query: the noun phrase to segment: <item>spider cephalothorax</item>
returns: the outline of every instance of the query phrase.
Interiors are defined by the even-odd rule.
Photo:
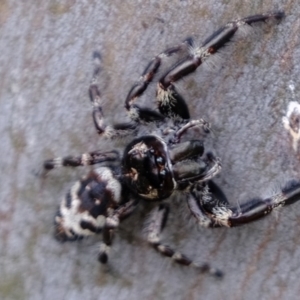
[[[125,177],[126,184],[130,187],[132,191],[136,193],[143,198],[151,200],[161,200],[170,196],[176,187],[176,182],[175,182],[168,148],[165,142],[157,136],[144,136],[134,140],[126,147],[123,158],[123,172],[129,175]]]
[[[100,94],[96,81],[99,74],[100,55],[95,53],[94,58],[97,63],[89,92],[93,107],[93,121],[99,134],[107,138],[114,138],[128,136],[132,138],[121,151],[96,151],[76,157],[67,157],[48,160],[44,165],[46,171],[61,166],[72,166],[93,165],[103,163],[107,164],[96,168],[85,177],[73,185],[61,203],[55,219],[57,237],[61,240],[73,240],[94,234],[103,233],[103,242],[99,251],[99,260],[104,264],[108,259],[108,251],[112,241],[114,229],[118,226],[121,220],[133,212],[140,199],[160,202],[151,215],[148,229],[148,242],[160,253],[183,265],[190,265],[217,276],[223,275],[220,271],[211,267],[207,264],[198,264],[184,255],[161,243],[160,234],[166,222],[169,209],[163,200],[171,197],[174,191],[183,191],[181,200],[186,201],[191,213],[199,224],[206,227],[238,226],[263,217],[277,207],[292,203],[300,199],[300,183],[290,182],[278,193],[268,198],[255,198],[237,207],[230,205],[222,191],[212,180],[221,170],[220,162],[211,149],[207,150],[207,144],[199,133],[191,139],[186,138],[186,133],[192,128],[200,129],[204,135],[210,132],[210,125],[202,119],[191,120],[187,104],[174,85],[177,81],[195,71],[203,63],[228,43],[239,29],[257,22],[264,22],[270,19],[281,20],[284,16],[284,12],[275,12],[251,16],[228,23],[205,40],[201,47],[194,47],[190,38],[176,47],[170,48],[158,55],[149,63],[140,79],[130,90],[125,100],[125,107],[129,114],[131,122],[110,126],[104,125]],[[138,106],[135,102],[144,92],[157,73],[164,58],[188,50],[185,58],[174,65],[158,81],[156,96],[158,111]]]

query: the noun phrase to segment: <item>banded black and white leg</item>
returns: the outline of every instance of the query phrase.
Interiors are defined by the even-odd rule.
[[[89,88],[89,94],[93,107],[93,111],[92,113],[94,125],[98,134],[108,138],[113,138],[133,134],[137,126],[136,122],[122,123],[111,125],[105,124],[102,108],[101,102],[101,95],[97,84],[98,78],[100,71],[100,63],[101,57],[98,52],[94,52],[93,56],[95,65],[94,72],[91,84]]]
[[[219,270],[212,267],[207,263],[199,264],[195,262],[188,257],[181,253],[176,251],[168,245],[164,245],[161,241],[161,237],[160,236],[163,229],[167,221],[169,210],[169,206],[162,204],[154,210],[151,217],[148,228],[148,236],[147,240],[153,247],[157,251],[163,255],[172,259],[177,263],[182,265],[191,266],[197,268],[200,272],[207,273],[217,277],[222,277],[223,273]]]
[[[182,96],[177,91],[174,85],[174,83],[186,76],[196,71],[197,68],[213,55],[223,48],[229,42],[230,42],[240,28],[251,25],[257,22],[264,22],[271,19],[281,20],[284,16],[284,12],[278,11],[270,13],[250,16],[245,18],[230,22],[223,27],[214,32],[212,35],[205,40],[201,47],[194,47],[189,56],[169,69],[159,81],[157,88],[157,99],[159,111],[163,114],[171,117],[175,115],[179,115],[183,118],[180,111],[185,102]]]
[[[56,168],[63,167],[74,167],[92,165],[104,162],[111,162],[115,161],[120,160],[119,152],[115,151],[111,151],[103,152],[99,150],[88,153],[85,153],[79,156],[74,156],[60,157],[52,159],[46,160],[44,163],[44,169],[45,171],[49,171]]]
[[[170,56],[183,50],[187,50],[192,44],[192,40],[193,39],[189,38],[179,45],[175,47],[169,48],[153,58],[145,69],[141,76],[139,81],[133,85],[128,94],[125,101],[125,107],[128,112],[130,117],[135,121],[143,120],[148,122],[151,121],[162,120],[165,116],[163,112],[161,114],[154,110],[147,108],[143,108],[135,104],[136,100],[144,93],[148,86],[152,81],[154,77],[157,73],[159,69],[164,58]],[[189,113],[186,104],[182,109],[182,114],[186,120],[189,118]]]
[[[292,181],[286,184],[281,190],[281,191],[267,198],[258,198],[252,199],[238,206],[230,206],[221,190],[220,191],[216,191],[215,187],[211,188],[208,183],[203,183],[193,187],[191,191],[191,194],[188,200],[188,205],[192,213],[197,220],[199,224],[205,227],[220,227],[218,226],[233,227],[238,226],[261,219],[271,213],[274,209],[295,203],[300,200],[300,182]]]
[[[117,209],[113,210],[108,210],[108,215],[106,219],[106,223],[102,233],[103,237],[103,241],[100,245],[98,257],[99,262],[103,263],[103,264],[107,263],[110,250],[113,241],[114,233],[115,230],[119,225],[121,221],[131,215],[137,206],[138,205],[138,201],[134,199],[132,199],[127,202],[126,202],[122,205],[120,205]]]

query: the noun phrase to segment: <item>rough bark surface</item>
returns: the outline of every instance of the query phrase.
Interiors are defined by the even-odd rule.
[[[290,137],[283,127],[281,119],[285,113],[288,102],[299,98],[299,80],[300,52],[299,47],[300,1],[164,1],[98,1],[94,0],[31,1],[1,0],[0,5],[0,114],[1,146],[0,169],[2,173],[0,184],[0,299],[7,299],[258,299],[290,299],[299,294],[300,260],[300,203],[279,210],[263,220],[236,229],[198,229],[189,215],[185,202],[175,201],[164,237],[166,242],[200,261],[208,261],[227,274],[222,281],[199,274],[194,270],[172,264],[149,247],[144,239],[143,222],[149,210],[145,204],[129,219],[125,221],[116,236],[108,267],[102,268],[96,261],[98,238],[91,238],[78,243],[60,244],[53,239],[53,217],[60,200],[75,179],[88,171],[84,168],[58,170],[51,173],[45,182],[35,175],[45,159],[111,147],[99,138],[93,127],[87,90],[92,74],[92,53],[96,48],[102,55],[101,88],[104,100],[103,111],[113,121],[124,117],[123,104],[127,92],[154,55],[192,35],[199,43],[220,26],[236,18],[276,9],[284,9],[287,16],[278,26],[265,25],[254,29],[254,33],[230,45],[217,67],[211,70],[202,68],[179,84],[180,91],[185,95],[194,118],[201,116],[210,122],[214,129],[216,150],[223,162],[223,169],[217,180],[232,203],[242,203],[252,197],[270,194],[288,179],[300,179],[300,161],[293,149]],[[149,103],[154,100],[154,88],[142,98]]]

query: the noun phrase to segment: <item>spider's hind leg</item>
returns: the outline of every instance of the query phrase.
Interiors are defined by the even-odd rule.
[[[116,209],[110,212],[109,213],[107,218],[106,219],[106,225],[102,233],[103,237],[103,241],[100,246],[98,257],[98,261],[104,264],[107,263],[111,245],[112,245],[114,233],[115,229],[119,226],[120,221],[126,218],[132,214],[138,204],[138,201],[134,199],[130,199],[132,200],[127,201]]]
[[[207,263],[199,264],[195,262],[188,257],[181,253],[174,250],[174,249],[167,245],[162,244],[160,235],[166,223],[169,211],[169,207],[162,203],[159,207],[154,210],[149,224],[148,231],[148,241],[153,247],[157,251],[163,255],[171,258],[177,263],[182,265],[195,267],[197,269],[201,272],[206,272],[214,276],[218,277],[222,277],[223,273],[219,270],[212,267]]]

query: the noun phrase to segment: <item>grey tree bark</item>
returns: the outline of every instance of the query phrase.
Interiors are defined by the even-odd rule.
[[[188,101],[193,118],[202,117],[211,123],[214,130],[216,151],[222,160],[223,169],[216,181],[223,188],[231,203],[242,203],[252,197],[270,194],[289,179],[300,179],[300,161],[292,146],[292,140],[281,121],[289,101],[297,101],[299,97],[299,78],[300,52],[299,48],[300,6],[299,1],[239,1],[139,1],[51,0],[38,2],[30,1],[2,0],[0,4],[0,113],[1,147],[0,168],[2,172],[0,184],[0,299],[173,299],[292,299],[299,294],[300,256],[299,225],[300,221],[299,203],[279,210],[263,220],[235,229],[198,229],[189,215],[186,203],[177,201],[172,204],[172,212],[164,235],[165,241],[200,261],[208,261],[227,273],[221,282],[193,270],[175,265],[159,255],[147,245],[142,226],[148,211],[147,205],[142,206],[132,217],[123,223],[116,236],[108,267],[101,267],[96,261],[98,238],[93,238],[77,243],[58,244],[53,238],[53,217],[60,200],[75,179],[87,172],[87,168],[67,169],[52,172],[44,182],[36,174],[45,159],[112,147],[99,138],[93,127],[87,91],[92,72],[92,53],[96,48],[102,55],[101,89],[104,98],[103,109],[106,116],[113,121],[124,117],[123,103],[127,92],[152,57],[166,48],[192,36],[200,43],[212,32],[233,19],[276,9],[284,9],[287,16],[279,25],[271,26],[267,24],[253,30],[253,34],[234,42],[214,69],[201,68],[178,85]],[[155,94],[152,86],[142,100],[153,103]]]

